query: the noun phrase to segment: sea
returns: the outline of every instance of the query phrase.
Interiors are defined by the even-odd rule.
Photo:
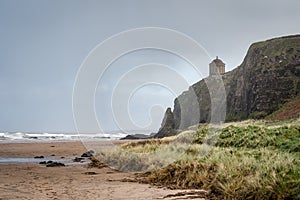
[[[0,132],[0,143],[9,143],[40,142],[52,142],[79,141],[93,141],[114,140],[118,140],[124,137],[126,137],[127,133],[114,132],[110,133],[91,133],[87,134],[67,133],[40,133],[20,132]]]
[[[126,130],[122,132],[120,131],[108,131],[104,133],[54,133],[40,132],[42,133],[34,132],[0,132],[0,144],[3,143],[24,143],[29,142],[27,143],[36,142],[52,142],[83,141],[81,142],[90,141],[99,141],[118,140],[125,137],[130,134],[131,135],[139,134],[144,135],[150,135],[150,133],[153,133],[153,130]]]

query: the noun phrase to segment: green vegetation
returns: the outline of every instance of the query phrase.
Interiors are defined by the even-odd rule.
[[[248,115],[244,113],[235,114],[233,113],[228,113],[226,116],[226,122],[239,121],[239,120],[247,117],[244,117]]]
[[[258,111],[260,112],[257,111],[252,113],[249,115],[249,118],[256,119],[261,119],[265,118],[268,114],[264,111]]]
[[[126,143],[122,145],[121,146],[122,149],[137,153],[150,153],[155,151],[160,147],[163,145],[167,144],[171,141],[170,140],[165,138],[166,139],[151,139],[147,140],[137,141]]]
[[[108,153],[102,158],[104,163],[109,165],[114,164],[121,170],[125,170],[149,171],[140,175],[140,181],[157,185],[161,185],[173,188],[187,188],[204,189],[209,192],[208,198],[233,199],[300,199],[300,125],[299,120],[294,120],[271,122],[249,120],[239,123],[230,123],[220,128],[206,125],[199,126],[196,131],[191,130],[185,131],[176,136],[160,139],[154,139],[142,141],[126,143]],[[210,145],[215,145],[212,149]]]
[[[284,120],[296,118],[300,117],[300,95],[297,96],[297,97],[290,101],[289,101],[283,105],[282,105],[280,109],[274,112],[270,115],[266,117],[266,119],[273,120]]]
[[[275,128],[271,128],[255,126],[241,127],[236,127],[232,125],[222,129],[222,131],[219,135],[219,138],[215,146],[224,147],[247,148],[253,149],[258,148],[268,148],[272,150],[277,150],[289,152],[300,152],[300,126],[292,126],[288,127],[286,126]],[[200,128],[197,132],[197,136],[194,142],[197,143],[203,143],[203,139],[209,130],[205,128]]]
[[[166,167],[151,173],[147,178],[146,182],[151,183],[158,183],[176,188],[200,188],[208,190],[212,194],[227,199],[300,199],[299,191],[300,183],[300,163],[298,158],[292,154],[269,150],[265,148],[257,150],[252,150],[232,148],[219,148],[217,147],[205,158],[192,161],[179,161]]]
[[[182,143],[174,142],[174,137],[170,137],[172,138],[153,139],[142,141],[126,143],[126,144],[109,149],[104,150],[99,154],[96,155],[97,159],[109,166],[117,170],[129,172],[136,171],[149,171],[158,169],[177,160],[180,155],[185,156],[186,152],[190,145]]]

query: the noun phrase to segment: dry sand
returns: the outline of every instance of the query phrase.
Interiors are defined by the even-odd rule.
[[[35,163],[2,163],[0,166],[0,199],[53,199],[61,200],[72,199],[82,199],[86,200],[91,199],[115,200],[120,199],[173,199],[187,199],[193,197],[186,195],[180,196],[176,195],[172,196],[181,192],[190,192],[186,190],[171,190],[154,186],[132,182],[121,182],[125,178],[133,178],[134,174],[118,172],[108,168],[88,168],[86,164],[80,164],[72,163],[68,164],[64,167],[48,167]],[[79,142],[56,142],[54,143],[34,143],[12,144],[0,144],[0,158],[32,158],[35,156],[44,155],[48,160],[63,157],[70,160],[76,156],[80,156],[87,149]],[[86,172],[95,172],[95,175],[87,175]]]

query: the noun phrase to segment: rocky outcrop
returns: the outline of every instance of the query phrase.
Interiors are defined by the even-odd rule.
[[[172,114],[171,108],[167,108],[166,112],[165,113],[161,127],[157,134],[156,134],[152,137],[156,138],[160,138],[170,136],[176,135],[175,126],[173,112]]]
[[[243,120],[249,118],[263,118],[277,110],[283,105],[300,94],[300,34],[294,36],[290,36],[278,38],[252,44],[249,49],[241,65],[229,72],[225,73],[222,77],[226,92],[226,121],[232,121]],[[197,123],[210,122],[211,116],[211,101],[210,94],[206,82],[213,77],[209,77],[191,86],[188,91],[183,92],[180,96],[175,99],[173,113],[168,107],[167,112],[170,117],[168,123],[164,123],[158,133],[166,133],[165,137],[171,132],[170,128],[174,125],[174,129],[184,129]],[[193,94],[197,96],[196,100],[192,99]],[[199,112],[195,112],[198,108]],[[173,118],[173,122],[170,120]]]
[[[148,139],[149,137],[149,135],[139,134],[136,134],[132,135],[128,135],[120,139],[121,140],[135,140],[144,139]]]

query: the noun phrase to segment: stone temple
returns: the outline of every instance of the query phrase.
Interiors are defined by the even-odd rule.
[[[225,64],[222,60],[218,58],[218,57],[217,55],[216,59],[213,60],[209,65],[209,76],[221,75],[225,74]]]

